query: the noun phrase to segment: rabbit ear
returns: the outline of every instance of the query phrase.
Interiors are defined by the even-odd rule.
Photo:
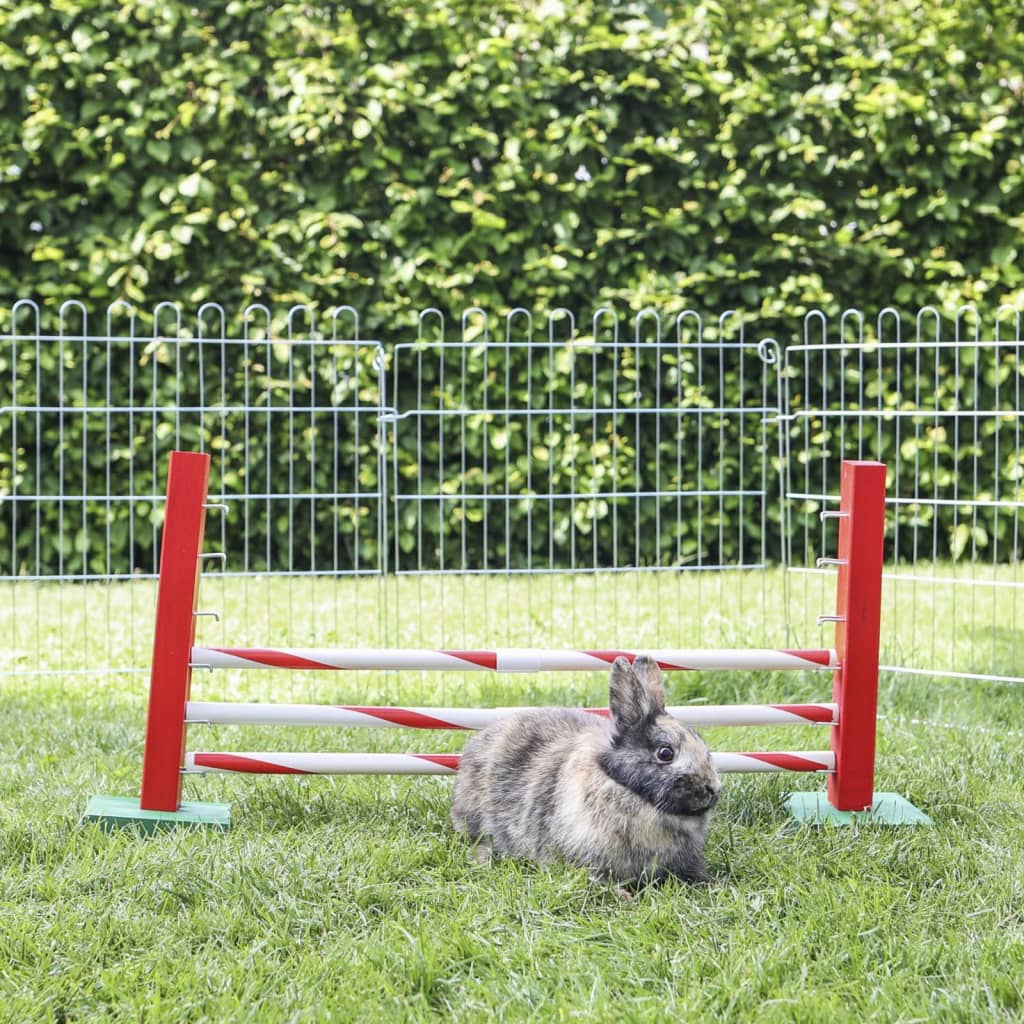
[[[665,693],[660,670],[652,658],[638,657],[632,666],[625,657],[618,657],[611,669],[609,700],[611,716],[619,732],[640,724],[645,720],[653,718],[665,710]]]

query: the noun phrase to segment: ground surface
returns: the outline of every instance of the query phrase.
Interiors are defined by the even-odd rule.
[[[704,890],[669,884],[625,902],[569,867],[474,863],[446,820],[452,781],[444,778],[295,779],[210,776],[186,781],[188,798],[230,801],[236,823],[229,833],[107,834],[78,822],[91,793],[137,793],[144,705],[144,677],[74,674],[55,677],[15,676],[0,687],[0,1021],[146,1020],[151,1021],[463,1020],[908,1021],[1019,1020],[1024,1011],[1024,689],[1008,684],[888,676],[881,686],[878,789],[900,791],[934,819],[934,829],[792,828],[780,807],[787,788],[818,788],[823,780],[804,776],[730,776],[709,837],[708,861],[718,884]],[[192,749],[459,749],[459,734],[222,729],[189,743]],[[476,676],[409,682],[408,702],[588,702],[601,698],[603,678],[519,681]],[[318,686],[324,700],[366,701],[403,695],[400,679],[246,676],[196,679],[204,697],[302,698]],[[821,675],[689,675],[672,676],[669,697],[674,703],[821,699],[829,688]],[[811,730],[705,730],[715,749],[795,749],[827,746],[827,733]],[[64,647],[74,649],[73,624],[62,623]],[[634,617],[637,592],[618,598]]]

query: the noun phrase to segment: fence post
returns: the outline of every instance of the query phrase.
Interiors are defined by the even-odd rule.
[[[153,652],[140,799],[93,796],[84,817],[110,827],[132,822],[147,830],[181,824],[228,827],[230,820],[229,805],[201,802],[181,803],[181,774],[184,763],[186,730],[185,715],[191,680],[191,657],[195,634],[195,617],[211,456],[205,453],[174,451],[170,457],[167,482],[167,496],[161,546]]]
[[[172,452],[168,471],[166,508],[161,547],[155,633],[143,761],[140,806],[143,810],[174,811],[179,807],[185,736],[185,710],[191,683],[191,651],[195,634],[195,618],[210,463],[208,453]]]
[[[836,770],[828,779],[828,800],[839,811],[862,811],[873,806],[881,602],[881,580],[883,557],[886,468],[879,462],[843,461],[841,469],[835,645],[840,664],[834,675],[833,699],[839,706],[839,723],[832,728],[831,745],[836,757]]]

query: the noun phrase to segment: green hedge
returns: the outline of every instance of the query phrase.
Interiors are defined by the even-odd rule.
[[[466,306],[635,310],[740,309],[759,334],[792,341],[807,309],[935,305],[948,314],[971,301],[988,321],[1000,303],[1024,305],[1024,276],[1018,259],[1024,225],[1024,32],[1016,3],[933,0],[894,7],[773,3],[668,5],[541,2],[282,4],[127,1],[119,5],[64,0],[5,7],[0,17],[0,307],[29,296],[53,305],[79,298],[98,309],[119,297],[146,307],[171,299],[190,309],[215,300],[236,311],[255,301],[282,311],[300,301],[321,310],[345,302],[363,311],[362,335],[396,342],[416,337],[416,310],[435,306],[453,322]],[[764,541],[756,513],[715,507],[707,513],[726,518],[732,557],[754,557]],[[652,558],[673,557],[694,540],[670,536]],[[988,478],[1017,479],[993,454]],[[281,475],[294,463],[284,442],[276,450]],[[958,521],[940,527],[956,554]],[[31,458],[30,448],[10,459],[9,474]],[[129,453],[148,444],[142,435],[124,440]],[[893,430],[885,444],[892,451],[907,440]]]
[[[62,0],[6,6],[0,19],[0,299],[178,300],[191,307],[212,299],[227,305],[347,302],[368,312],[371,333],[411,328],[412,310],[565,306],[579,310],[612,301],[629,307],[743,309],[784,320],[809,308],[955,306],[966,299],[987,308],[1024,297],[1019,255],[1024,205],[1023,27],[1015,0],[829,5],[777,2],[649,6],[611,2],[380,2],[347,4]]]

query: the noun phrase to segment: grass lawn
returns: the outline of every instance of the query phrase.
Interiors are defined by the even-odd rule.
[[[45,663],[63,675],[9,675],[0,688],[0,1021],[285,1021],[354,1020],[1011,1021],[1024,1014],[1024,689],[1012,684],[886,675],[880,694],[878,790],[900,791],[934,819],[935,828],[793,828],[780,804],[788,788],[820,788],[824,780],[807,776],[729,776],[709,837],[708,862],[718,884],[696,890],[672,882],[624,901],[571,867],[473,863],[447,822],[450,778],[312,778],[211,776],[185,779],[187,798],[230,801],[235,823],[230,832],[108,833],[78,823],[90,794],[137,794],[145,702],[144,674],[91,672],[97,664],[144,665],[152,611],[149,583],[96,589],[19,587],[0,596],[18,665]],[[727,574],[699,582],[646,577],[494,581],[214,582],[203,596],[224,613],[222,625],[203,622],[203,641],[262,642],[452,646],[467,643],[649,646],[743,646],[785,641],[778,574],[762,582]],[[605,677],[291,675],[252,673],[196,674],[196,698],[418,703],[600,702]],[[190,749],[457,750],[460,734],[224,728],[190,735]],[[823,699],[830,689],[825,675],[692,674],[669,677],[671,703]],[[705,730],[714,749],[823,749],[828,733],[809,729]],[[968,664],[974,639],[939,589],[929,612]],[[816,588],[800,585],[791,599],[823,611]],[[108,632],[98,655],[89,600]],[[1016,643],[1013,623],[999,643]],[[827,646],[821,635],[794,640]]]

